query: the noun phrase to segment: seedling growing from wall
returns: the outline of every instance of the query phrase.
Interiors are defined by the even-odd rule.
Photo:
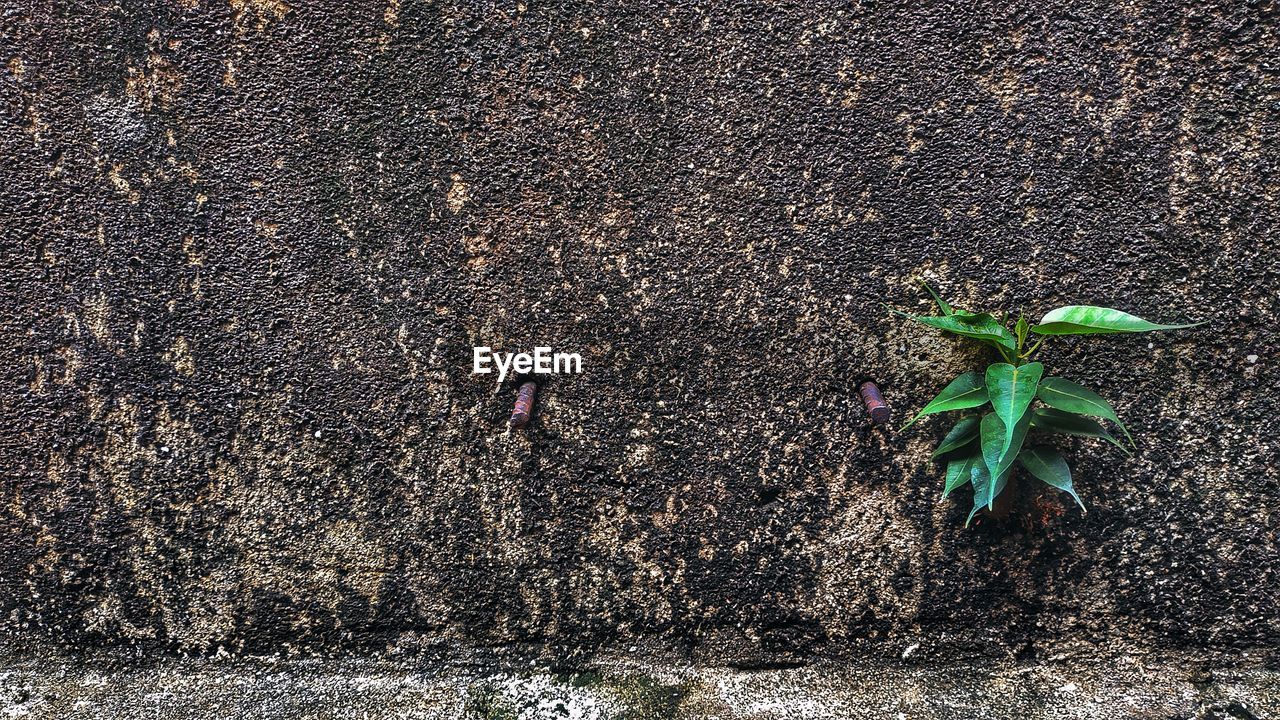
[[[1097,419],[1109,421],[1118,427],[1132,447],[1133,439],[1111,405],[1099,395],[1063,377],[1046,376],[1044,364],[1033,360],[1046,341],[1053,336],[1130,333],[1186,328],[1201,324],[1165,325],[1152,323],[1119,310],[1092,306],[1065,306],[1050,311],[1033,327],[1023,315],[1011,327],[988,313],[972,313],[955,309],[925,284],[940,309],[941,316],[915,316],[890,308],[892,312],[941,330],[981,342],[995,349],[1000,359],[981,372],[968,372],[954,379],[902,429],[926,416],[959,410],[959,418],[932,455],[947,466],[943,497],[968,484],[973,487],[974,503],[965,525],[983,508],[992,510],[1019,466],[1035,478],[1070,495],[1084,509],[1073,485],[1070,469],[1061,454],[1045,440],[1053,433],[1103,439],[1128,453],[1127,449]]]

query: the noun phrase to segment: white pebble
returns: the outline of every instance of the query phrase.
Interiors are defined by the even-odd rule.
[[[1258,355],[1254,354],[1251,354],[1246,357],[1246,360],[1251,364],[1256,363],[1258,359]]]
[[[321,432],[322,431],[318,430],[314,432],[314,437],[318,439],[319,438],[321,437]]]
[[[914,643],[905,648],[902,654],[902,659],[907,659],[920,647],[920,643]]]

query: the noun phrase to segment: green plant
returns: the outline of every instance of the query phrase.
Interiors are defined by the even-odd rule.
[[[1111,334],[1186,328],[1201,324],[1160,325],[1118,310],[1092,306],[1066,306],[1051,310],[1033,327],[1022,314],[1010,328],[1007,314],[1000,320],[988,313],[972,313],[954,309],[925,283],[942,314],[930,317],[913,315],[889,308],[894,313],[941,330],[983,342],[998,353],[1000,360],[989,364],[984,373],[968,372],[954,379],[902,429],[929,415],[950,411],[963,411],[959,419],[939,444],[932,457],[947,464],[943,497],[969,483],[974,490],[974,505],[965,526],[981,508],[994,509],[995,501],[1008,486],[1018,465],[1040,481],[1067,493],[1085,510],[1074,488],[1069,467],[1060,453],[1041,438],[1053,433],[1107,440],[1128,454],[1127,448],[1093,417],[1114,422],[1132,446],[1133,439],[1111,405],[1100,396],[1074,382],[1058,377],[1046,377],[1043,364],[1033,360],[1048,338],[1061,335]]]

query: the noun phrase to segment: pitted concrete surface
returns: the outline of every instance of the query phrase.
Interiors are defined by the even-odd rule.
[[[30,657],[0,661],[0,708],[8,717],[113,720],[144,718],[252,718],[290,720],[298,718],[414,718],[452,720],[846,720],[869,718],[925,720],[1037,720],[1055,718],[1102,720],[1253,720],[1280,715],[1280,671],[1257,667],[1217,667],[1194,656],[1114,654],[1101,657],[1092,652],[1086,657],[1062,654],[1043,662],[923,663],[888,660],[817,664],[802,668],[751,670],[603,657],[572,673],[535,665],[518,668],[443,668],[374,660],[174,660],[138,662],[136,657]]]
[[[1172,658],[1272,652],[1280,641],[1278,414],[1277,29],[1275,2],[668,3],[145,1],[85,5],[9,0],[0,3],[0,203],[0,469],[0,626],[8,640],[79,651],[106,646],[140,657],[257,655],[449,659],[481,650],[500,662],[531,653],[582,665],[598,653],[654,648],[705,666],[808,673],[778,669],[895,656],[912,643],[940,665],[1013,657],[1039,668],[1060,644],[1131,647]],[[874,376],[901,418],[982,357],[971,345],[889,317],[880,303],[923,311],[922,278],[966,308],[1042,312],[1075,301],[1115,306],[1156,321],[1209,320],[1191,332],[1057,342],[1045,358],[1051,372],[1088,383],[1113,401],[1140,442],[1132,459],[1087,441],[1065,442],[1088,513],[1022,486],[1009,521],[963,528],[966,500],[940,502],[941,472],[927,457],[944,426],[932,420],[905,434],[870,427],[854,383]],[[472,345],[516,351],[543,344],[584,355],[584,374],[546,382],[528,430],[504,433],[515,387],[470,375]],[[255,670],[209,664],[191,682],[254,677]],[[1154,675],[1132,675],[1163,689],[1179,713],[1194,703]],[[158,671],[122,668],[115,677],[140,689]]]

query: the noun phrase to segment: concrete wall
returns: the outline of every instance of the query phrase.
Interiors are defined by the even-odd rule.
[[[1077,643],[1227,648],[1274,647],[1280,637],[1276,524],[1277,178],[1276,12],[1272,2],[741,3],[697,10],[683,3],[439,3],[127,2],[94,8],[11,1],[4,5],[0,187],[4,210],[0,457],[0,620],[13,640],[210,652],[430,652],[547,647],[562,658],[599,647],[674,649],[708,661],[760,666],[863,653],[1024,654]],[[1117,306],[1157,321],[1210,320],[1194,332],[1060,342],[1045,359],[1054,372],[1092,384],[1115,403],[1140,441],[1133,459],[1095,443],[1069,442],[1086,515],[1059,497],[1023,490],[1009,521],[962,528],[968,500],[940,502],[941,471],[927,460],[940,422],[899,433],[870,427],[852,384],[873,375],[900,416],[920,407],[952,375],[983,361],[973,346],[891,318],[879,303],[923,311],[920,277],[971,309],[1045,310],[1072,301]],[[544,384],[537,416],[525,433],[503,434],[515,387],[470,375],[472,345],[522,350],[541,343],[584,354],[585,373]]]

